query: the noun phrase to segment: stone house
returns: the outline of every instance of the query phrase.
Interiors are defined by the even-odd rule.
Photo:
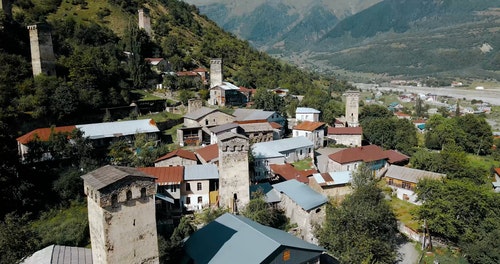
[[[209,89],[210,97],[207,104],[215,106],[241,106],[247,103],[247,98],[240,90],[240,88],[231,83],[227,82],[222,82],[222,83],[212,87]]]
[[[271,124],[267,122],[262,122],[264,123],[251,123],[239,124],[239,126],[241,130],[241,134],[242,134],[249,138],[251,145],[252,143],[265,142],[271,141],[274,139],[275,131],[275,130]]]
[[[266,122],[269,123],[273,122],[277,123],[283,127],[285,127],[287,121],[282,115],[274,111],[266,111],[259,109],[237,109],[232,113],[235,117],[235,122],[239,124],[258,123],[262,123]]]
[[[228,123],[232,123],[234,120],[234,116],[225,113],[219,110],[206,107],[202,107],[189,113],[184,116],[184,122],[183,127],[177,130],[177,138],[181,146],[190,145],[200,145],[204,143],[210,144],[210,140],[211,132],[207,129],[210,127],[216,126]]]
[[[206,146],[196,150],[195,154],[200,162],[202,163],[200,164],[213,164],[218,165],[219,159],[219,157],[218,144],[213,144]]]
[[[184,244],[184,249],[189,258],[189,263],[260,263],[264,264],[279,263],[304,263],[319,264],[322,253],[326,250],[321,247],[302,240],[284,231],[259,224],[243,216],[226,213],[200,229],[191,235]]]
[[[327,197],[315,191],[309,186],[294,179],[278,183],[273,185],[273,188],[280,192],[281,198],[279,205],[285,212],[286,216],[290,218],[290,223],[296,223],[297,225],[296,235],[306,241],[316,244],[317,240],[314,235],[314,225],[323,223],[325,216],[324,206],[328,201]]]
[[[190,165],[184,167],[184,181],[181,187],[181,200],[184,210],[189,211],[199,211],[211,204],[215,204],[216,200],[210,199],[210,192],[217,191],[218,189],[219,174],[216,165],[212,164],[202,164],[200,165]]]
[[[325,132],[325,123],[321,122],[316,122],[304,121],[293,127],[293,132],[292,130],[293,137],[298,137],[302,136],[307,138],[313,142],[315,148],[320,148],[324,146]]]
[[[181,166],[188,165],[193,165],[198,164],[198,160],[194,152],[182,149],[177,149],[162,156],[155,161],[155,167]]]
[[[319,193],[323,194],[329,197],[333,197],[337,199],[342,199],[346,195],[352,193],[351,183],[352,175],[352,171],[345,171],[343,172],[338,172],[316,173],[308,178],[308,183],[310,187]]]
[[[295,137],[293,138],[288,138],[284,139],[258,143],[253,144],[252,149],[252,154],[254,158],[254,173],[253,177],[254,181],[268,179],[270,175],[270,164],[278,164],[291,163],[308,158],[314,159],[314,145],[310,140],[304,137]]]
[[[425,178],[438,180],[446,177],[446,174],[437,173],[428,171],[421,170],[395,165],[391,165],[385,174],[385,180],[388,185],[392,188],[396,195],[399,199],[408,201],[415,204],[419,204],[421,203],[416,201],[417,197],[414,191],[419,181]]]
[[[357,147],[362,145],[362,136],[363,134],[362,127],[358,126],[359,127],[328,127],[327,133],[327,137],[331,143],[338,145],[342,145],[350,147]]]

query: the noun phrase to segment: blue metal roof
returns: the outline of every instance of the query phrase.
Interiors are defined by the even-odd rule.
[[[267,158],[278,157],[283,156],[282,152],[290,151],[299,148],[309,147],[313,148],[314,144],[310,140],[303,136],[288,138],[284,139],[265,142],[255,143],[252,149],[253,155],[257,158]]]
[[[264,193],[265,197],[265,201],[268,203],[273,203],[280,202],[280,196],[278,192],[272,187],[270,183],[266,182],[267,183],[263,183],[250,186],[250,190],[251,198],[253,198],[253,193],[259,190],[260,190]]]
[[[324,204],[328,201],[327,197],[323,195],[318,193],[311,188],[307,185],[300,182],[294,179],[272,185],[274,188],[280,192],[286,195],[306,211],[316,208]]]
[[[237,216],[226,213],[199,230],[189,237],[184,246],[185,250],[195,263],[237,263],[241,264],[248,263],[261,263],[283,246],[320,254],[325,250],[320,247],[302,240],[288,233],[281,230],[261,225],[242,216]]]
[[[184,180],[201,180],[218,179],[219,177],[217,166],[214,164],[198,164],[196,165],[188,165],[184,167]]]

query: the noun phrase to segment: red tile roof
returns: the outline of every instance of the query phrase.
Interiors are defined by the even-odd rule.
[[[397,151],[393,150],[386,150],[385,153],[387,155],[388,161],[390,164],[397,163],[405,161],[407,161],[411,158]]]
[[[362,127],[328,127],[328,135],[362,135]]]
[[[395,112],[394,115],[401,117],[410,117],[410,115],[402,112]]]
[[[496,174],[500,176],[500,168],[494,168],[494,169],[496,173]]]
[[[172,166],[170,167],[146,167],[138,168],[138,170],[155,177],[157,178],[156,183],[159,185],[180,184],[183,180],[184,172],[184,167],[182,166]]]
[[[270,122],[271,127],[275,129],[280,129],[283,127],[278,123],[274,122]]]
[[[218,144],[213,144],[199,149],[194,152],[201,157],[201,158],[207,162],[209,162],[218,158],[219,157],[219,153]]]
[[[197,68],[192,71],[194,72],[205,72],[209,71],[205,68]]]
[[[42,128],[36,129],[22,136],[17,138],[17,141],[21,143],[22,144],[26,144],[35,139],[37,136],[39,140],[44,141],[48,141],[52,133],[70,133],[74,130],[77,129],[76,126],[72,125],[73,126],[65,126],[49,128]]]
[[[176,72],[176,75],[180,77],[185,76],[195,76],[193,77],[199,76],[196,72],[190,71],[184,71],[180,72]]]
[[[307,121],[303,121],[294,127],[293,129],[297,130],[314,131],[316,130],[325,124],[326,123],[320,122],[315,122]]]
[[[156,160],[156,162],[168,159],[177,156],[186,159],[197,161],[197,157],[196,156],[193,152],[181,149],[177,149],[177,150],[172,151],[161,157]]]
[[[387,153],[380,147],[376,145],[369,145],[360,147],[353,148],[349,148],[329,155],[328,158],[341,164],[349,163],[357,161],[370,162],[385,159],[387,159]]]
[[[270,167],[271,170],[274,174],[279,175],[287,180],[290,180],[295,179],[303,183],[308,183],[308,179],[307,177],[309,174],[309,172],[303,173],[308,175],[304,176],[303,176],[301,172],[297,170],[291,164],[285,163],[287,164],[271,164]]]
[[[424,119],[416,119],[418,120],[413,120],[413,123],[416,124],[425,124],[426,122],[426,120]]]

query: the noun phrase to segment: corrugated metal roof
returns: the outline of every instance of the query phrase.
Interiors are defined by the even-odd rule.
[[[350,182],[351,181],[352,173],[351,171],[344,171],[342,172],[337,172],[317,173],[313,174],[313,176],[317,183],[321,186],[327,186],[344,185]]]
[[[251,199],[253,199],[253,193],[258,192],[256,191],[260,190],[264,193],[265,197],[265,201],[268,203],[275,203],[280,202],[280,196],[278,192],[272,187],[270,183],[266,182],[267,183],[262,183],[254,185],[251,185],[250,188]]]
[[[36,252],[32,255],[21,262],[21,264],[93,264],[92,256],[92,252],[90,248],[77,247],[73,247],[57,245],[51,245],[47,247]]]
[[[239,125],[235,123],[229,123],[225,124],[209,128],[210,131],[216,134],[226,131],[231,130],[238,127]]]
[[[234,119],[237,121],[260,120],[266,120],[276,113],[273,111],[266,111],[259,109],[236,109],[233,114],[236,118]]]
[[[211,108],[206,107],[202,107],[192,112],[186,114],[184,117],[185,118],[196,120],[198,120],[203,117],[211,113],[219,110]]]
[[[271,164],[269,165],[270,169],[275,175],[279,175],[286,180],[290,180],[295,179],[301,182],[305,183],[309,182],[307,176],[303,176],[297,169],[290,164],[288,163],[284,163],[286,164]]]
[[[353,148],[345,149],[329,155],[328,157],[332,160],[341,164],[349,163],[357,161],[369,162],[387,159],[387,155],[382,148],[376,145],[369,145]]]
[[[218,144],[213,144],[199,149],[194,152],[202,159],[206,162],[210,162],[219,158],[219,153]]]
[[[44,141],[48,141],[52,133],[70,133],[77,128],[73,125],[74,126],[67,126],[48,128],[39,128],[32,131],[22,136],[17,138],[17,141],[21,143],[22,144],[26,144],[35,139],[35,137],[39,139],[37,140]]]
[[[323,195],[318,193],[311,188],[307,185],[298,181],[293,179],[273,185],[274,188],[282,193],[286,194],[286,195],[306,211],[316,208],[324,204],[328,201],[327,197]]]
[[[405,161],[407,161],[411,158],[397,151],[393,150],[385,150],[385,153],[388,159],[388,162],[391,164],[400,162]]]
[[[252,148],[252,151],[255,157],[261,158],[265,158],[280,157],[284,155],[280,152],[284,152],[300,148],[311,147],[312,149],[314,145],[308,138],[301,136],[300,137],[296,137],[277,140],[266,142],[255,143]]]
[[[322,112],[318,110],[313,108],[305,107],[297,107],[296,112],[296,114],[304,114],[309,113],[318,114]]]
[[[159,158],[154,162],[156,162],[168,159],[176,156],[186,159],[197,161],[197,159],[195,153],[187,150],[182,149],[178,149],[171,152],[170,152],[163,156]]]
[[[201,180],[218,179],[219,177],[217,166],[214,164],[199,164],[195,165],[191,165],[185,166],[184,175],[184,180]]]
[[[184,245],[185,250],[195,263],[232,263],[247,264],[261,263],[267,258],[271,256],[283,247],[288,247],[315,253],[319,256],[325,250],[320,247],[302,240],[284,231],[261,225],[242,216],[237,216],[226,213],[191,235]]]
[[[328,127],[328,135],[361,135],[363,134],[362,129],[362,127]]]
[[[139,170],[147,174],[157,178],[156,183],[159,185],[163,185],[180,184],[183,180],[184,170],[184,166],[170,166],[168,167],[148,167],[136,168]]]
[[[235,85],[229,82],[222,82],[222,84],[215,86],[209,89],[212,89],[216,87],[220,88],[224,90],[240,90],[238,89],[240,88]]]
[[[304,121],[292,128],[295,130],[314,131],[325,125],[325,123],[321,122],[314,122],[308,121]]]
[[[137,120],[114,122],[110,122],[89,124],[77,125],[75,126],[79,129],[84,133],[84,137],[87,137],[91,139],[108,138],[121,136],[132,135],[139,133],[151,133],[160,132],[153,119],[143,119],[141,120]]]
[[[141,177],[150,179],[154,179],[156,178],[142,172],[135,168],[127,167],[115,166],[107,165],[97,169],[86,174],[80,177],[88,184],[97,190],[99,190],[109,185],[114,183],[127,177]]]
[[[408,182],[414,183],[418,183],[418,181],[424,178],[439,179],[447,176],[444,174],[432,172],[404,167],[395,165],[391,165],[386,172],[385,177],[396,179]]]

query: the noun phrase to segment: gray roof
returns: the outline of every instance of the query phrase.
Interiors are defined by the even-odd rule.
[[[418,183],[419,180],[424,178],[439,179],[446,176],[446,174],[437,173],[433,172],[404,167],[395,165],[391,165],[386,172],[385,177],[387,177],[401,180],[414,183]]]
[[[310,140],[303,136],[288,138],[284,139],[271,141],[267,142],[262,142],[253,144],[252,149],[253,154],[257,158],[265,158],[280,157],[284,155],[280,152],[285,152],[300,148],[309,147],[314,147],[314,144]]]
[[[184,167],[184,180],[200,180],[219,179],[219,176],[217,166],[214,164],[198,164],[196,165],[188,165]]]
[[[236,118],[234,119],[237,121],[260,120],[266,120],[276,113],[273,111],[266,111],[259,109],[236,109],[233,114]]]
[[[140,171],[135,168],[127,167],[106,165],[106,166],[97,169],[86,174],[80,177],[88,184],[97,190],[99,190],[109,185],[114,183],[127,177],[139,177],[151,179],[157,179]]]
[[[351,182],[352,176],[352,171],[341,171],[339,172],[327,172],[330,176],[333,181],[328,181],[320,174],[322,173],[317,173],[313,174],[313,176],[317,183],[321,185],[331,186],[338,185],[343,185],[348,183]]]
[[[21,264],[92,264],[92,252],[90,248],[76,247],[63,246],[57,245],[51,245],[34,253],[22,261]]]
[[[144,119],[140,120],[136,120],[115,122],[109,122],[88,124],[76,125],[76,127],[84,133],[84,137],[87,137],[91,139],[109,138],[121,136],[132,135],[140,133],[152,133],[159,132],[159,130],[155,123],[153,119]]]
[[[209,128],[210,131],[216,134],[220,133],[221,132],[227,131],[238,127],[239,125],[235,123],[228,123],[226,124],[225,124]]]
[[[253,193],[259,190],[260,190],[264,193],[265,197],[265,201],[268,203],[273,203],[280,202],[280,197],[279,192],[278,192],[272,187],[270,183],[266,182],[250,186],[250,190],[251,198],[253,198]]]
[[[311,188],[309,186],[294,179],[286,181],[276,184],[274,184],[273,187],[280,192],[286,195],[306,211],[316,208],[324,204],[328,201],[327,197],[323,195],[318,193]]]
[[[238,125],[247,133],[264,131],[272,131],[275,129],[267,122],[263,122],[265,123],[258,123],[242,124]]]
[[[186,114],[184,117],[185,118],[196,120],[198,120],[203,117],[211,113],[219,110],[211,108],[206,107],[202,107],[192,112]]]
[[[231,132],[225,132],[217,136],[219,141],[224,141],[231,138],[238,137],[236,138],[249,139],[243,135]]]
[[[209,89],[211,89],[217,87],[218,87],[224,90],[239,90],[241,89],[237,86],[229,82],[222,82],[222,84],[217,85]]]
[[[319,113],[317,114],[322,113],[318,110],[313,108],[303,107],[297,107],[296,112],[296,114],[312,113],[314,114]]]
[[[263,263],[269,257],[286,247],[304,251],[305,254],[296,255],[293,263],[300,263],[305,262],[313,257],[317,257],[325,250],[320,247],[302,240],[284,231],[259,224],[242,216],[238,216],[226,213],[191,235],[184,245],[185,250],[195,263],[233,263],[246,264]],[[302,260],[301,257],[308,258]]]

